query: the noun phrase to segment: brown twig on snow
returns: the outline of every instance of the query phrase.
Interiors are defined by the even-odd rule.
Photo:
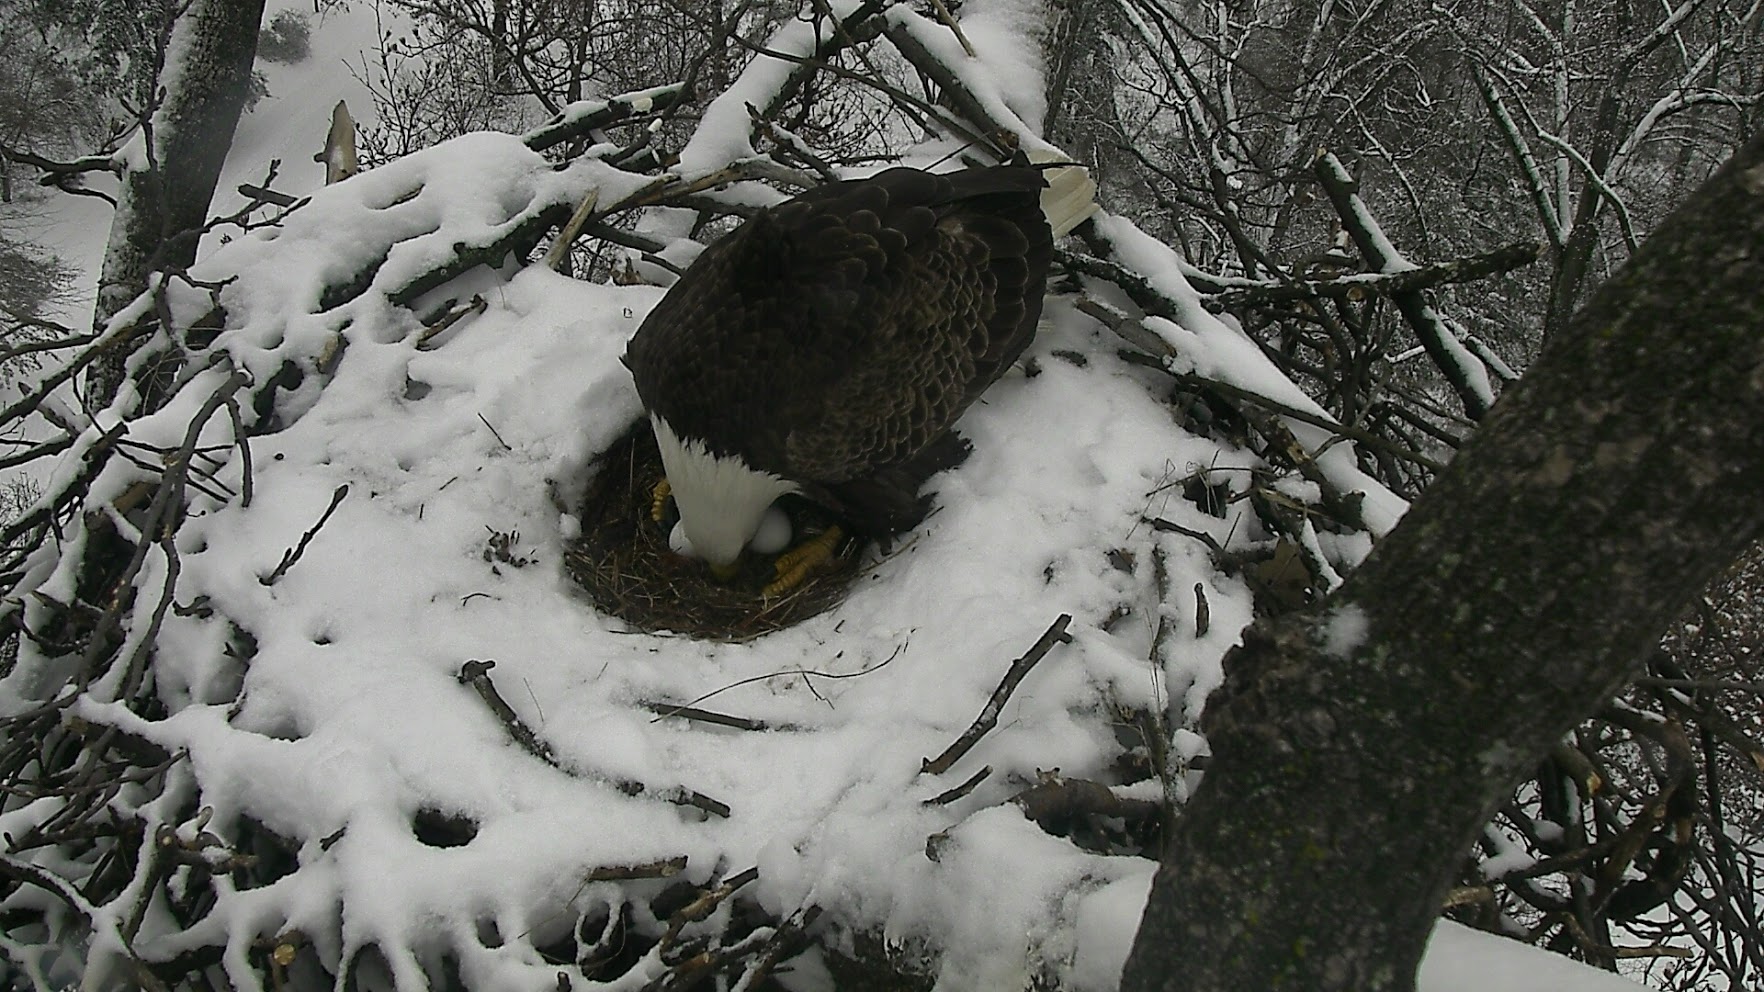
[[[303,198],[288,194],[263,186],[245,183],[237,186],[237,192],[260,202],[284,208],[291,208],[303,203]]]
[[[633,865],[614,865],[595,868],[586,875],[584,882],[629,880],[673,877],[684,871],[688,863],[688,856],[680,855],[664,859]]]
[[[273,571],[259,580],[265,586],[273,585],[277,581],[300,559],[310,542],[328,521],[349,491],[349,485],[346,483],[339,486],[334,492],[329,505],[315,525],[303,535],[295,547],[285,553],[282,560]]]
[[[995,727],[1004,705],[1028,673],[1056,644],[1069,642],[1072,636],[1066,631],[1073,617],[1065,613],[1052,623],[1029,651],[1012,663],[1006,674],[977,718],[963,734],[935,759],[925,759],[922,765],[922,773],[941,774],[968,752],[988,732]]]
[[[991,775],[993,770],[991,766],[986,765],[968,779],[960,784],[934,797],[922,801],[921,805],[928,806],[947,805],[970,794],[978,785]]]
[[[541,739],[500,696],[488,674],[496,662],[490,660],[468,660],[455,678],[462,684],[470,685],[480,696],[516,742],[526,751],[552,767],[560,767],[560,763],[550,745]]]
[[[472,686],[517,743],[530,754],[556,769],[566,770],[552,747],[524,722],[499,694],[488,674],[496,662],[488,660],[470,660],[464,664],[456,678],[460,683]],[[624,794],[633,797],[645,796],[660,799],[677,805],[693,807],[718,818],[727,818],[732,811],[728,805],[684,786],[656,788],[637,781],[594,775]]]
[[[487,301],[483,295],[477,294],[465,303],[456,305],[424,328],[417,338],[416,347],[420,350],[426,350],[425,345],[468,315],[481,314],[487,309]]]
[[[691,706],[644,700],[637,704],[657,714],[651,723],[672,717],[748,731],[762,731],[774,728],[765,721],[696,708]]]

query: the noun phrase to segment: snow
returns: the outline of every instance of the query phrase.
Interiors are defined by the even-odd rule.
[[[755,155],[751,139],[752,120],[748,107],[768,108],[799,64],[789,59],[758,54],[734,82],[706,107],[702,122],[680,153],[679,173],[690,179],[722,169],[732,162]],[[816,30],[831,30],[819,20],[794,19],[777,30],[764,44],[765,50],[799,58],[812,58],[821,41]],[[824,8],[832,18],[844,20],[860,5],[860,0],[831,0]]]
[[[215,348],[262,382],[293,361],[307,380],[278,406],[283,423],[252,440],[252,502],[195,495],[177,538],[179,573],[152,669],[168,713],[151,720],[93,694],[76,715],[188,755],[143,815],[186,836],[271,831],[298,853],[288,874],[252,889],[221,882],[216,909],[186,932],[150,915],[133,944],[152,958],[220,942],[234,987],[261,988],[250,957],[257,940],[297,929],[329,969],[369,944],[383,948],[397,989],[419,989],[422,965],[449,953],[473,989],[553,988],[559,967],[534,950],[597,904],[616,910],[628,889],[584,877],[590,868],[686,857],[683,877],[699,885],[758,866],[749,894],[781,918],[813,905],[838,926],[935,952],[940,989],[1017,988],[1047,976],[1074,990],[1114,989],[1155,869],[1147,859],[1095,854],[1044,832],[1007,800],[1047,772],[1107,780],[1121,708],[1170,709],[1172,755],[1205,753],[1195,722],[1253,608],[1248,588],[1220,571],[1201,542],[1146,527],[1149,514],[1239,545],[1254,540],[1242,500],[1221,520],[1168,493],[1167,483],[1197,470],[1247,465],[1254,456],[1174,427],[1157,377],[1119,361],[1112,337],[1056,298],[1031,353],[1040,374],[1007,376],[961,422],[976,451],[965,465],[933,481],[940,510],[867,571],[843,605],[753,643],[721,644],[634,632],[586,602],[560,565],[595,457],[642,415],[620,353],[661,289],[581,283],[540,267],[473,270],[422,302],[484,295],[486,308],[423,347],[412,313],[385,298],[463,243],[483,243],[546,204],[571,204],[596,185],[605,203],[636,188],[632,179],[588,161],[559,172],[510,136],[470,135],[319,191],[283,224],[210,251],[193,275],[223,279],[229,328]],[[1191,369],[1308,410],[1315,407],[1235,330],[1200,309],[1173,253],[1116,218],[1101,218],[1110,238],[1184,310],[1157,327]],[[1441,924],[1422,974],[1422,989],[1616,989],[1619,981],[1548,955]],[[242,131],[238,169],[280,140],[318,145],[339,90],[334,50],[324,47],[291,118],[253,117]],[[1005,669],[1062,613],[1074,634],[1036,666],[975,749],[943,776],[920,771],[985,708]],[[746,108],[769,83],[753,72],[712,107],[681,169],[706,172],[746,149]],[[163,411],[128,424],[132,439],[173,445],[227,369],[202,371]],[[555,767],[520,748],[459,673],[469,660],[494,661],[488,679],[557,757]],[[1357,470],[1343,443],[1318,458],[1335,485],[1362,493],[1375,532],[1394,526],[1403,504]],[[654,716],[644,702],[685,703],[712,705],[780,729],[749,733]],[[969,2],[970,36],[983,51],[1001,50],[1018,6]],[[421,813],[467,817],[478,833],[462,846],[431,847],[412,830]],[[55,692],[26,658],[0,688],[0,715]],[[138,578],[134,634],[163,594],[171,561],[154,548]],[[203,429],[235,491],[243,469],[224,416]],[[323,288],[372,263],[380,267],[361,296],[323,311]],[[1351,539],[1314,534],[1313,552],[1346,570],[1368,550]],[[1005,60],[995,93],[1040,93],[1021,65]],[[728,804],[723,818],[665,801],[683,787]],[[969,795],[945,805],[924,804],[987,764],[994,772]],[[35,803],[0,814],[0,832],[18,831],[48,814]],[[485,554],[490,534],[509,534],[522,566]],[[93,910],[102,928],[119,925],[130,899]],[[115,493],[136,476],[108,470],[93,492]],[[1175,597],[1161,602],[1151,562],[1159,554]],[[164,819],[195,794],[202,821]],[[173,300],[186,317],[209,302],[184,290]],[[1207,600],[1211,624],[1198,633],[1194,589]],[[1160,619],[1179,632],[1154,648]],[[299,561],[277,567],[310,534]]]
[[[1442,919],[1435,927],[1417,978],[1418,992],[1633,992],[1642,987],[1622,978],[1521,943]],[[1153,868],[1145,864],[1081,895],[1074,925],[1080,948],[1074,960],[1071,987],[1082,991],[1115,989],[1152,882]]]
[[[321,191],[279,231],[238,240],[199,264],[196,276],[237,275],[222,294],[232,326],[218,346],[262,378],[290,359],[311,368],[339,333],[349,342],[322,390],[314,373],[283,410],[292,423],[253,442],[255,497],[250,507],[204,500],[180,532],[179,604],[203,597],[213,613],[167,616],[156,672],[176,712],[149,723],[116,706],[89,706],[81,715],[188,754],[215,832],[233,837],[246,814],[303,850],[301,869],[270,886],[230,893],[201,932],[165,939],[179,945],[222,934],[240,960],[253,939],[286,927],[343,938],[317,949],[332,964],[367,940],[454,947],[469,978],[511,974],[520,952],[425,929],[467,907],[496,918],[501,933],[525,933],[576,900],[582,867],[688,856],[688,879],[763,863],[756,896],[785,912],[809,898],[838,920],[940,945],[946,982],[1028,968],[1031,953],[1058,969],[1074,953],[1064,892],[1081,877],[1110,878],[1136,863],[1086,853],[1041,833],[1003,802],[1044,768],[1097,777],[1114,753],[1110,705],[1147,703],[1158,684],[1209,687],[1250,608],[1246,589],[1215,574],[1204,553],[1149,531],[1138,519],[1169,463],[1211,462],[1215,444],[1172,432],[1160,401],[1068,308],[1043,332],[1041,375],[1002,381],[962,425],[978,449],[965,468],[936,481],[941,511],[832,613],[750,645],[718,645],[633,634],[587,605],[561,570],[562,529],[593,457],[640,415],[619,353],[660,290],[579,283],[538,267],[516,272],[433,350],[418,350],[411,321],[371,292],[334,312],[308,317],[323,282],[385,253],[375,289],[396,287],[450,243],[490,236],[538,197],[568,202],[593,169],[556,173],[512,139],[477,134]],[[1146,658],[1156,607],[1148,567],[1123,573],[1104,552],[1166,542],[1183,583],[1208,582],[1214,628],[1156,667]],[[1054,651],[1006,708],[1000,728],[941,780],[918,771],[974,719],[1010,661],[1064,611],[1084,636]],[[744,679],[797,669],[844,674],[875,668],[858,679],[765,678],[717,695],[716,706],[800,730],[743,736],[650,717],[636,700],[687,701]],[[518,749],[457,672],[468,659],[492,659],[500,693],[560,756],[555,769]],[[481,834],[462,849],[435,850],[413,837],[411,818],[425,808],[472,817]],[[660,790],[683,786],[731,804],[730,818],[702,820],[660,800],[622,794],[625,780]],[[264,581],[346,484],[349,492],[297,562],[271,585]],[[540,563],[520,569],[484,560],[490,531],[519,533],[518,552]],[[986,763],[996,771],[974,794],[944,809],[920,806]],[[181,435],[189,402],[131,426],[141,439]],[[1009,905],[976,906],[971,898],[1000,870],[1017,878]],[[156,600],[167,562],[153,553],[137,585]],[[235,625],[256,639],[248,665],[227,656]],[[1180,501],[1162,509],[1196,529],[1219,523]],[[1109,633],[1098,626],[1122,603],[1145,617]],[[946,830],[952,838],[943,863],[925,860],[926,838]],[[1084,368],[1045,353],[1058,347],[1094,353]],[[221,475],[237,486],[237,459]]]
[[[1419,973],[1417,985],[1424,992],[1486,992],[1497,989],[1506,992],[1634,992],[1643,987],[1618,976],[1503,937],[1442,921],[1435,929]]]
[[[248,815],[302,851],[300,869],[266,887],[228,892],[208,920],[153,951],[224,939],[237,963],[258,937],[297,927],[331,966],[367,942],[455,953],[468,980],[499,989],[547,971],[518,940],[491,947],[457,928],[474,915],[505,935],[527,933],[606,894],[581,884],[584,866],[645,863],[684,854],[691,881],[758,864],[756,897],[781,916],[812,903],[846,925],[937,947],[944,988],[1010,988],[1043,968],[1081,988],[1106,989],[1119,968],[1150,862],[1088,853],[1043,833],[1006,800],[1044,769],[1100,778],[1114,752],[1112,707],[1156,705],[1166,690],[1190,720],[1221,677],[1218,663],[1252,613],[1247,589],[1217,573],[1199,542],[1149,532],[1139,518],[1170,469],[1242,458],[1175,429],[1144,373],[1119,363],[1103,333],[1056,299],[1035,347],[1041,374],[1002,380],[961,425],[977,448],[967,465],[934,481],[941,509],[832,612],[751,644],[723,645],[632,633],[587,605],[562,571],[563,524],[595,455],[640,415],[620,352],[660,290],[581,283],[536,266],[516,272],[432,351],[417,348],[409,319],[367,296],[346,308],[348,346],[323,389],[302,387],[286,427],[256,439],[253,504],[205,502],[179,532],[178,603],[203,598],[211,610],[167,616],[155,671],[174,712],[150,722],[116,704],[87,703],[79,715],[186,753],[213,832],[232,837]],[[304,316],[322,283],[392,245],[376,286],[396,286],[442,245],[495,232],[544,185],[592,171],[553,172],[514,139],[472,135],[323,191],[278,233],[239,240],[198,265],[197,277],[238,276],[222,295],[234,327],[218,343],[241,367],[265,370],[323,352],[343,320]],[[1055,648],[1006,707],[1000,726],[945,777],[919,771],[981,711],[1004,669],[1061,612],[1074,615],[1074,642]],[[1211,629],[1148,661],[1158,606],[1147,563],[1154,543],[1165,550],[1175,590],[1205,584]],[[457,673],[471,659],[492,659],[500,694],[559,756],[556,769],[520,750]],[[637,701],[687,701],[757,676],[715,697],[715,706],[794,730],[741,734],[651,717]],[[425,809],[472,818],[479,836],[461,848],[430,848],[412,834],[412,818]],[[632,780],[658,791],[682,786],[729,803],[729,818],[706,818],[617,787]],[[340,485],[349,491],[298,561],[272,584],[264,580],[322,515]],[[524,569],[485,561],[487,532],[518,533]],[[171,436],[191,414],[187,403],[133,425],[137,437]],[[987,764],[995,774],[947,808],[920,804]],[[1157,511],[1197,530],[1226,524],[1177,499]],[[155,600],[167,562],[156,552],[136,584]],[[237,626],[256,640],[247,664],[226,653]],[[1137,549],[1142,565],[1124,572],[1105,557],[1113,547]],[[839,682],[769,672],[865,673]],[[393,958],[393,971],[414,984],[415,961]],[[1123,604],[1142,619],[1103,628]],[[1082,366],[1049,353],[1059,348],[1088,356]]]
[[[285,9],[306,15],[310,28],[311,56],[293,65],[259,61],[254,68],[264,76],[270,93],[244,114],[236,131],[233,150],[219,184],[213,214],[235,211],[248,202],[235,188],[242,183],[261,183],[272,159],[281,162],[275,189],[299,196],[321,187],[325,179],[325,165],[313,159],[324,150],[334,106],[344,100],[357,122],[371,118],[373,104],[370,90],[358,75],[366,53],[374,49],[378,31],[395,32],[404,26],[395,8],[380,4],[327,5],[319,14],[304,0],[269,0],[264,19],[266,25]]]
[[[1369,621],[1364,612],[1357,604],[1349,603],[1329,611],[1321,625],[1322,649],[1327,656],[1339,659],[1346,659],[1363,644],[1369,632]]]
[[[905,31],[945,64],[966,68],[964,80],[989,116],[1025,139],[1025,151],[1054,150],[1037,135],[1046,112],[1045,93],[1039,62],[1023,44],[1046,16],[1040,5],[1016,0],[997,0],[965,13],[960,22],[965,36],[974,47],[976,58],[969,58],[957,36],[939,20],[916,13],[905,5],[890,7],[885,14],[893,29]]]
[[[1174,249],[1150,237],[1125,218],[1099,213],[1092,222],[1118,253],[1120,263],[1145,277],[1153,289],[1176,306],[1174,319],[1151,316],[1143,324],[1162,338],[1173,351],[1172,366],[1177,371],[1195,373],[1320,417],[1328,414],[1271,363],[1242,331],[1207,311],[1183,273],[1183,266]],[[1287,426],[1308,451],[1315,453],[1316,462],[1328,479],[1344,493],[1363,493],[1362,513],[1373,534],[1381,536],[1393,528],[1407,508],[1406,502],[1359,469],[1351,443],[1330,444],[1332,433],[1311,424],[1288,419]]]

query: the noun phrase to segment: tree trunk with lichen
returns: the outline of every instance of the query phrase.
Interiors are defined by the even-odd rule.
[[[1625,268],[1606,283],[1494,410],[1480,431],[1353,578],[1320,609],[1257,626],[1227,661],[1227,683],[1204,717],[1214,757],[1168,848],[1124,974],[1125,990],[1408,990],[1456,868],[1499,803],[1555,742],[1635,675],[1672,617],[1760,532],[1758,495],[1764,488],[1764,172],[1764,137],[1756,138],[1660,227]]]
[[[197,0],[181,16],[173,36],[174,52],[162,71],[163,101],[149,123],[150,157],[126,170],[100,275],[94,325],[101,328],[146,288],[151,273],[184,269],[194,261],[200,233],[247,98],[265,0]],[[95,361],[88,377],[90,401],[95,407],[108,404],[123,381],[128,352],[118,348]]]

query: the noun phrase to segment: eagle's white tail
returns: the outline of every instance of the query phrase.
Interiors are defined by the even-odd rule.
[[[1093,215],[1100,208],[1095,200],[1097,187],[1085,167],[1076,164],[1047,170],[1043,175],[1050,186],[1041,193],[1041,206],[1056,239],[1064,236]],[[1050,151],[1031,152],[1029,157],[1032,162],[1038,163],[1070,161],[1064,155]]]

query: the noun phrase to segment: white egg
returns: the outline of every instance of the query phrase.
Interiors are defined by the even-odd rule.
[[[775,503],[766,512],[749,544],[753,551],[760,554],[777,554],[789,546],[793,532],[788,516]]]
[[[676,553],[685,557],[694,558],[698,557],[695,552],[685,531],[683,522],[677,522],[670,533],[669,540],[670,549]]]

